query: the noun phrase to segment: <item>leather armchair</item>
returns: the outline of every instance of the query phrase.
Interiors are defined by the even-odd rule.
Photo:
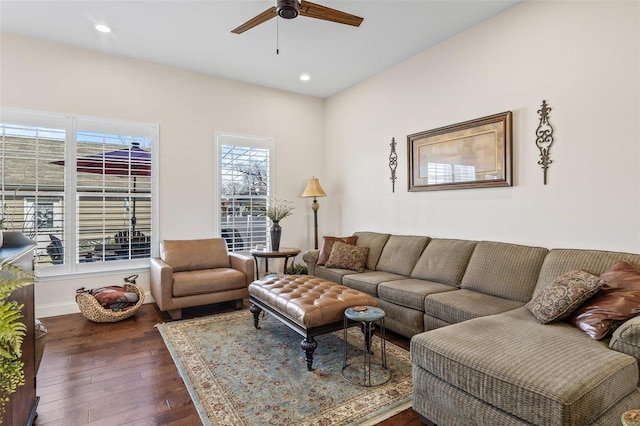
[[[254,262],[252,258],[234,253],[228,253],[224,238],[212,238],[195,240],[165,240],[160,245],[160,258],[150,258],[150,287],[151,293],[160,310],[168,312],[172,319],[182,319],[182,308],[236,300],[236,308],[241,309],[244,298],[248,297],[248,286],[254,279]]]

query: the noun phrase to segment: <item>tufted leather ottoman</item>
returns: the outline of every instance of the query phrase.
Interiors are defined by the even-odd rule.
[[[265,310],[304,337],[301,343],[301,347],[305,352],[308,371],[312,369],[313,353],[317,347],[315,336],[342,329],[344,312],[347,308],[360,305],[377,306],[376,299],[359,291],[309,275],[285,275],[257,280],[250,284],[248,289],[252,305],[250,309],[254,317],[254,327],[259,328],[259,313]],[[356,321],[349,325],[358,325]]]

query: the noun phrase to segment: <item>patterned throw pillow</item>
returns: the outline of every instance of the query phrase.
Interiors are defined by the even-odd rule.
[[[526,305],[538,322],[544,324],[567,317],[583,303],[597,292],[600,288],[604,281],[598,277],[587,272],[578,270],[574,270],[561,275],[555,279],[553,283],[540,291]]]
[[[571,317],[570,322],[594,339],[599,340],[609,335],[622,323],[640,313],[640,272],[632,265],[624,261],[618,261],[600,276],[605,282],[599,293],[578,308]]]
[[[336,241],[352,245],[356,244],[357,236],[341,237],[324,236],[323,239],[323,246],[320,251],[317,263],[318,266],[325,265],[332,251],[333,246]]]
[[[360,247],[336,241],[333,246],[330,256],[325,265],[328,268],[337,268],[353,270],[360,272],[364,270],[369,251],[369,247]]]

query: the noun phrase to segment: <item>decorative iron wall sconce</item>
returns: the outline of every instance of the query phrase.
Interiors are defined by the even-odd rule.
[[[392,192],[395,193],[396,170],[397,166],[397,160],[396,145],[395,138],[393,138],[390,144],[391,152],[389,158],[389,167],[391,171],[391,175],[390,179],[392,182]]]
[[[536,130],[536,144],[540,151],[540,159],[538,163],[543,168],[544,184],[547,185],[547,170],[552,162],[550,158],[550,149],[553,143],[553,129],[549,122],[549,113],[552,109],[548,107],[546,100],[543,100],[541,108],[537,111],[540,117],[539,125]]]

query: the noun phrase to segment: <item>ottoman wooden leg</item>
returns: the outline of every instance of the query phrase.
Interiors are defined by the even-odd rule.
[[[301,344],[301,348],[305,351],[306,356],[306,360],[308,371],[312,371],[313,354],[318,345],[313,337],[309,337],[302,340]]]
[[[254,320],[254,327],[259,330],[259,316],[262,311],[262,309],[254,304],[253,303],[249,310],[253,314]]]

